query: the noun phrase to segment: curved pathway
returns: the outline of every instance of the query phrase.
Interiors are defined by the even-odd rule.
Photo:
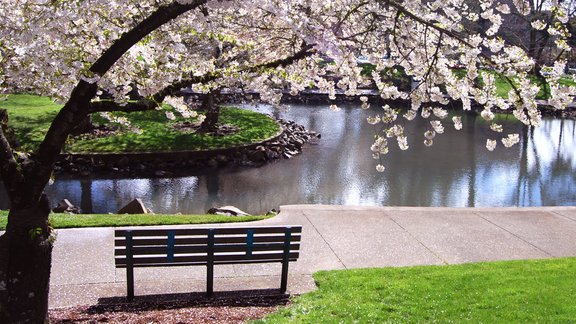
[[[315,289],[311,274],[317,271],[369,267],[454,264],[470,262],[576,256],[576,207],[508,208],[430,208],[293,205],[281,207],[281,212],[278,216],[257,224],[303,224],[303,237],[300,260],[290,264],[289,293],[303,293]],[[122,300],[117,298],[125,296],[125,270],[114,268],[113,245],[113,228],[59,229],[53,255],[50,301],[51,308],[102,303]],[[136,269],[135,274],[136,299],[157,294],[186,293],[203,293],[205,289],[205,267],[187,267]],[[279,288],[280,264],[215,266],[214,288],[218,295],[237,290]]]

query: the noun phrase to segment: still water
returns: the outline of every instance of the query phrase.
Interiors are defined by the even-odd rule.
[[[366,111],[354,106],[344,107],[338,112],[332,111],[326,106],[289,105],[285,111],[260,104],[252,109],[296,122],[323,135],[317,145],[305,145],[303,153],[288,160],[282,160],[256,168],[228,168],[197,175],[192,169],[188,177],[136,179],[109,178],[79,179],[61,177],[46,190],[53,203],[66,198],[86,212],[101,213],[114,212],[134,198],[139,197],[156,213],[203,213],[213,206],[233,205],[250,213],[263,213],[284,204],[323,204],[389,206],[439,206],[460,207],[576,205],[576,126],[574,120],[546,119],[542,127],[529,131],[505,116],[499,121],[522,136],[520,144],[506,150],[501,143],[494,152],[485,149],[486,138],[495,136],[487,123],[471,115],[463,116],[463,130],[456,131],[447,117],[444,135],[437,135],[431,148],[423,145],[423,133],[429,127],[428,120],[419,119],[405,125],[409,139],[410,150],[401,152],[393,142],[390,152],[382,162],[387,166],[384,173],[376,172],[370,149],[376,128],[365,122],[366,117],[378,110]],[[0,208],[7,208],[5,193],[0,191]]]

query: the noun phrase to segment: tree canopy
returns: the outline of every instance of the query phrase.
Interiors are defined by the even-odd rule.
[[[459,101],[466,111],[474,101],[485,107],[481,117],[492,119],[494,108],[511,111],[517,119],[528,125],[539,125],[541,115],[534,99],[540,88],[531,77],[533,71],[542,71],[549,86],[551,105],[560,109],[573,100],[574,88],[560,85],[557,81],[564,73],[571,46],[568,24],[574,9],[573,1],[412,1],[408,3],[389,0],[301,1],[54,1],[33,0],[29,1],[7,1],[0,11],[2,22],[2,85],[5,91],[31,91],[66,102],[81,81],[97,85],[97,92],[91,98],[86,113],[103,111],[152,109],[185,86],[203,93],[222,88],[256,90],[264,101],[279,103],[284,87],[295,94],[307,88],[317,88],[334,98],[337,88],[349,95],[357,95],[359,86],[374,81],[383,99],[410,99],[413,108],[400,119],[411,120],[421,110],[421,117],[432,116],[431,128],[425,137],[431,144],[432,133],[442,133],[446,111],[443,106],[450,100]],[[547,51],[555,55],[549,66],[541,64],[541,52],[509,35],[511,28],[502,28],[503,23],[514,18],[522,20],[540,34],[546,34]],[[398,111],[385,106],[383,112],[369,119],[370,123],[384,123],[385,127],[373,150],[376,155],[387,152],[387,136],[396,138],[401,148],[407,148],[402,123],[397,121]],[[383,71],[399,68],[419,83],[413,90],[403,91],[381,79]],[[504,77],[512,87],[507,99],[499,97],[495,90],[495,77]],[[495,134],[486,144],[492,150],[499,138],[506,147],[518,141],[515,135]],[[362,76],[357,57],[363,57],[376,66],[369,81]],[[129,94],[136,90],[141,96],[139,101],[129,101]],[[190,114],[189,109],[172,101],[181,113]],[[456,117],[451,121],[458,129],[461,121]],[[495,123],[492,128],[498,134],[503,129]],[[163,15],[173,15],[173,19],[157,20]],[[101,100],[104,94],[115,101]]]

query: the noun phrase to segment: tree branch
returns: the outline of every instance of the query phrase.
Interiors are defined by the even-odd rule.
[[[103,112],[119,111],[126,112],[134,112],[141,111],[154,110],[158,105],[157,103],[151,100],[147,99],[143,99],[135,102],[128,102],[127,104],[121,105],[111,100],[94,101],[90,103],[89,109],[90,113]]]
[[[22,195],[36,202],[40,197],[47,182],[48,182],[57,158],[67,138],[74,128],[88,115],[91,99],[95,96],[97,89],[97,84],[81,80],[76,86],[72,92],[69,100],[54,119],[43,141],[40,145],[37,153],[34,157],[35,163],[30,176],[26,179],[27,184]],[[159,27],[183,14],[204,4],[207,0],[197,0],[185,5],[175,2],[162,6],[129,31],[121,35],[95,62],[89,70],[97,75],[102,76],[134,45]]]
[[[167,96],[175,95],[183,89],[194,84],[198,84],[205,83],[216,80],[224,75],[221,71],[216,71],[200,76],[194,76],[174,83],[166,87],[155,94],[149,99],[143,99],[136,102],[129,102],[124,105],[120,105],[112,101],[94,101],[89,104],[89,113],[116,111],[130,112],[152,110],[156,108]],[[300,50],[287,57],[273,61],[245,68],[240,72],[255,72],[264,69],[269,69],[289,65],[314,53],[313,46],[304,44]]]

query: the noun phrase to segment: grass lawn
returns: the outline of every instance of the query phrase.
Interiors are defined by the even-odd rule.
[[[171,121],[166,118],[164,111],[153,111],[129,113],[113,113],[118,117],[126,117],[132,125],[143,131],[140,135],[128,129],[122,130],[118,135],[94,139],[80,140],[76,138],[71,138],[64,149],[69,152],[140,152],[182,150],[202,150],[231,147],[258,142],[275,135],[280,131],[280,127],[276,121],[269,117],[259,113],[230,107],[223,107],[221,112],[220,123],[235,126],[240,129],[236,133],[224,136],[214,136],[174,130],[172,126],[176,123],[187,121],[194,121],[181,118]],[[20,143],[22,151],[31,151],[35,149],[43,138],[53,118],[62,106],[54,103],[47,98],[31,95],[9,95],[7,99],[0,101],[0,108],[7,109],[10,120],[10,125],[14,127],[16,136]],[[107,124],[110,122],[95,114],[92,122],[100,124]],[[166,105],[166,110],[172,109]]]
[[[319,287],[317,291],[296,297],[290,306],[266,318],[261,322],[282,323],[372,323],[395,322],[447,322],[498,323],[573,322],[576,317],[576,281],[574,277],[576,270],[576,258],[481,263],[461,265],[371,269],[319,272],[314,277]]]
[[[50,219],[54,228],[102,227],[125,226],[154,225],[171,225],[194,224],[225,223],[246,222],[260,220],[268,218],[267,216],[240,216],[202,215],[182,215],[146,214],[142,215],[114,214],[51,214]],[[0,230],[5,230],[7,222],[7,211],[0,211]]]
[[[497,95],[502,98],[508,98],[508,94],[512,87],[508,81],[505,77],[494,72],[485,70],[482,72],[486,72],[494,75],[496,90]],[[540,87],[540,90],[536,96],[536,99],[548,99],[548,95],[546,94],[546,90],[550,91],[549,90],[549,86],[541,80],[535,77],[530,77],[532,82]],[[576,87],[576,83],[572,77],[568,75],[562,76],[559,81],[559,84],[565,86],[572,86]],[[461,78],[466,75],[466,71],[462,69],[455,69],[453,71],[456,76]],[[478,77],[481,85],[483,82],[482,77]],[[512,79],[514,83],[515,82],[513,77]],[[514,84],[517,86],[519,84]]]

